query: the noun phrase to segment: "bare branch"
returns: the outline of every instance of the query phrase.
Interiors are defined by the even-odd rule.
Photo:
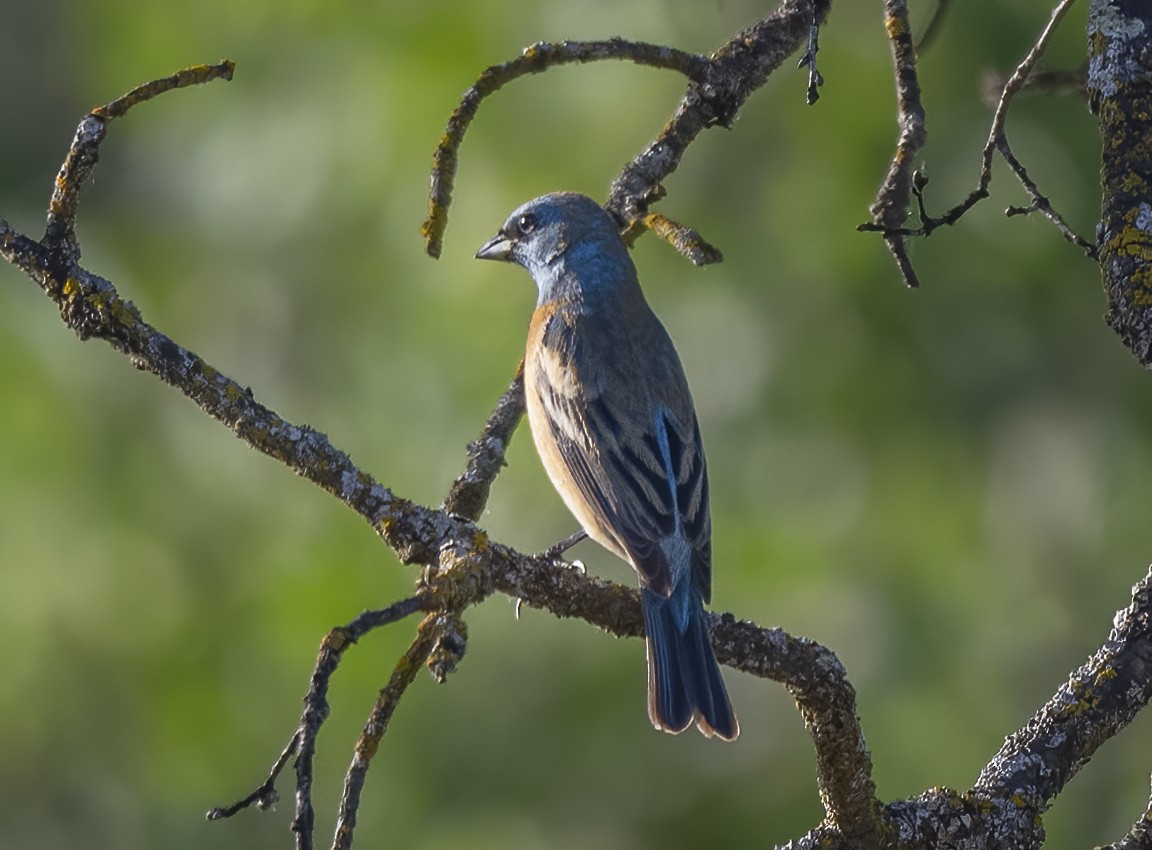
[[[246,797],[230,805],[211,809],[206,816],[208,820],[226,819],[255,804],[260,810],[266,810],[280,799],[275,784],[292,754],[297,756],[298,789],[293,828],[300,840],[311,841],[313,816],[310,799],[311,775],[311,762],[315,749],[315,739],[329,712],[327,696],[330,681],[347,649],[372,630],[401,620],[422,609],[425,601],[418,595],[400,601],[384,609],[364,612],[346,625],[332,629],[323,639],[304,703],[301,719],[288,744],[277,759],[265,781]],[[305,781],[298,781],[302,774]]]
[[[79,261],[79,249],[75,242],[74,225],[80,191],[98,160],[98,150],[109,122],[126,114],[129,109],[170,90],[201,84],[216,79],[232,80],[234,62],[226,60],[214,65],[201,65],[182,70],[168,77],[146,83],[118,98],[94,109],[81,121],[70,149],[57,177],[49,208],[48,220],[43,242],[45,248],[71,262]]]
[[[1099,650],[1067,680],[1023,728],[1011,736],[984,769],[971,790],[962,794],[943,788],[934,788],[913,798],[884,805],[879,814],[884,841],[852,839],[827,822],[787,846],[793,850],[804,848],[893,847],[903,848],[992,847],[1041,848],[1045,836],[1040,816],[1103,742],[1119,733],[1152,698],[1152,569],[1133,587],[1131,603],[1116,615],[1113,628]],[[1148,823],[1142,818],[1129,835],[1147,836]],[[1149,845],[1129,842],[1125,850]]]
[[[518,59],[486,69],[453,113],[434,156],[428,214],[421,228],[429,255],[440,256],[456,169],[458,148],[483,99],[513,79],[561,64],[608,59],[621,59],[680,72],[692,81],[672,118],[650,146],[629,163],[612,184],[605,207],[616,216],[625,232],[648,215],[650,205],[663,196],[661,182],[675,171],[688,146],[702,130],[716,125],[729,127],[748,96],[765,83],[769,75],[804,44],[808,48],[802,63],[809,67],[809,100],[814,103],[816,87],[821,81],[815,62],[817,28],[827,15],[831,0],[785,0],[776,12],[733,36],[708,58],[660,46],[615,39],[604,42],[567,42],[530,45]],[[689,227],[652,227],[697,265],[720,261],[722,255]]]
[[[631,224],[623,235],[626,243],[631,247],[637,238],[645,232],[650,231],[673,247],[697,266],[721,262],[723,258],[720,250],[709,243],[695,230],[672,220],[659,213],[650,213]]]
[[[906,0],[885,0],[885,28],[890,41],[897,89],[898,121],[900,129],[896,150],[887,175],[882,183],[876,199],[870,208],[874,223],[883,228],[885,244],[896,260],[906,285],[915,289],[919,284],[908,255],[904,234],[898,231],[907,216],[912,195],[916,160],[927,138],[925,115],[921,100],[914,48]]]
[[[298,729],[293,735],[274,763],[265,781],[247,796],[229,805],[211,809],[206,814],[206,819],[210,821],[229,818],[254,805],[262,811],[269,810],[281,799],[275,784],[291,756],[295,754],[299,746],[300,734]]]
[[[691,79],[698,79],[707,63],[707,59],[699,55],[662,46],[616,38],[608,41],[539,43],[527,47],[519,57],[508,62],[488,67],[465,93],[461,102],[452,115],[434,155],[428,214],[421,228],[428,255],[440,257],[458,162],[458,151],[466,132],[482,101],[508,83],[523,76],[542,72],[554,66],[611,59],[632,61],[637,64],[678,71]]]
[[[625,223],[645,217],[650,205],[663,196],[661,183],[676,170],[687,148],[702,131],[714,126],[730,127],[744,103],[789,56],[808,44],[812,23],[822,24],[830,6],[830,0],[786,0],[775,12],[733,36],[711,55],[702,78],[692,83],[669,122],[653,142],[627,165],[612,183],[606,207]]]
[[[453,629],[454,618],[430,613],[421,623],[417,631],[417,636],[396,666],[387,685],[382,689],[355,747],[354,755],[345,779],[336,828],[332,846],[333,850],[344,850],[351,847],[363,784],[368,770],[398,703],[447,630]]]
[[[910,287],[918,284],[903,242],[906,237],[930,235],[937,227],[955,224],[967,211],[989,195],[994,155],[999,152],[1021,183],[1032,201],[1027,208],[1013,207],[1007,211],[1010,216],[1036,211],[1048,217],[1068,241],[1078,246],[1091,258],[1096,259],[1096,247],[1074,232],[1040,191],[1011,150],[1006,135],[1005,126],[1008,110],[1016,94],[1025,86],[1057,27],[1075,0],[1061,0],[1038,39],[1003,87],[983,151],[977,186],[965,199],[938,218],[928,217],[924,211],[920,193],[927,178],[919,188],[915,187],[909,153],[918,153],[919,145],[903,146],[906,124],[914,127],[917,121],[917,113],[908,113],[902,97],[899,112],[902,133],[888,175],[872,208],[873,221],[859,226],[858,230],[880,232],[896,259],[903,278]],[[908,228],[901,226],[914,194],[920,204],[920,228]],[[895,30],[900,35],[908,17],[904,0],[886,0],[886,7],[904,14]],[[898,92],[904,92],[905,84],[901,82],[901,61],[896,59]],[[893,34],[892,18],[889,16],[889,35]],[[918,89],[912,102],[919,106]],[[894,40],[894,56],[900,55]]]

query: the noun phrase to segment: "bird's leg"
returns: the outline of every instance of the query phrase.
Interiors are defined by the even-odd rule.
[[[540,553],[539,557],[551,561],[561,560],[562,556],[571,548],[588,537],[587,532],[582,528]],[[583,572],[583,565],[578,562],[574,562],[573,566],[578,566]]]
[[[550,547],[536,554],[533,558],[552,563],[558,562],[566,563],[562,557],[566,551],[588,537],[587,532],[582,528]],[[514,615],[518,621],[523,602],[523,598],[517,597],[515,601]],[[571,562],[571,566],[578,570],[582,574],[587,574],[584,565],[579,560]]]

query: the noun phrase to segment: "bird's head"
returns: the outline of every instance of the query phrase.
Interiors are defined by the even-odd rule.
[[[558,289],[575,287],[583,295],[610,288],[623,279],[635,280],[635,271],[628,251],[620,236],[617,224],[613,217],[591,198],[575,193],[555,193],[532,199],[513,212],[500,230],[477,251],[476,258],[508,261],[520,265],[530,272],[539,288],[541,303],[559,294]]]

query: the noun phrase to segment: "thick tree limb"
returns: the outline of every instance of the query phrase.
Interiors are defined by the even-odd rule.
[[[1089,103],[1098,116],[1102,141],[1102,215],[1097,239],[1103,283],[1108,297],[1107,322],[1142,364],[1152,368],[1152,59],[1152,19],[1146,4],[1092,0],[1088,11]]]
[[[1152,698],[1152,571],[1133,588],[1132,603],[1116,615],[1112,631],[1100,649],[1061,686],[1054,695],[1023,728],[1010,737],[981,774],[971,791],[975,797],[990,800],[1013,799],[1019,809],[1038,815],[1045,811],[1071,778],[1084,766],[1101,744],[1125,727]]]
[[[908,850],[946,847],[962,850],[985,848],[1041,848],[1045,838],[1042,816],[1075,773],[1087,763],[1101,743],[1119,733],[1152,698],[1152,569],[1133,587],[1131,603],[1116,615],[1113,628],[1099,650],[1069,678],[1020,730],[1008,738],[966,794],[939,787],[910,799],[885,805],[880,812],[881,829],[891,844],[868,844],[857,841],[826,823],[786,847],[793,848],[842,848],[854,846],[886,846]],[[1146,816],[1135,824],[1125,848],[1148,846],[1133,843],[1148,833]]]

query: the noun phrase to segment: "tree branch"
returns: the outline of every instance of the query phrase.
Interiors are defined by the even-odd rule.
[[[704,56],[657,45],[614,38],[606,41],[539,43],[526,47],[520,56],[508,62],[488,67],[465,93],[459,105],[452,114],[434,156],[427,218],[421,227],[421,233],[425,237],[427,254],[434,257],[440,256],[458,163],[458,152],[464,136],[484,99],[515,79],[544,71],[553,66],[611,59],[632,61],[637,64],[678,71],[691,79],[699,78],[708,62]]]
[[[512,382],[498,401],[479,438],[468,446],[468,463],[466,469],[454,482],[443,506],[446,513],[478,522],[486,504],[492,483],[505,465],[506,449],[524,413],[525,405],[523,386],[523,360],[518,365]]]
[[[1010,207],[1005,211],[1008,216],[1040,212],[1053,222],[1065,239],[1079,247],[1092,259],[1096,258],[1096,247],[1075,233],[1040,191],[1010,148],[1005,129],[1008,110],[1016,94],[1025,86],[1057,27],[1075,0],[1061,0],[1038,39],[1003,87],[996,108],[988,137],[982,153],[980,173],[976,188],[962,201],[937,218],[928,216],[924,209],[922,192],[927,183],[927,176],[913,171],[913,159],[923,144],[923,112],[920,107],[918,87],[914,88],[915,62],[910,36],[905,30],[907,19],[905,0],[887,0],[889,34],[893,41],[899,105],[898,113],[902,131],[889,172],[871,209],[873,220],[858,227],[861,231],[879,232],[896,260],[903,279],[910,287],[919,285],[904,243],[905,237],[927,237],[940,226],[955,224],[972,207],[989,196],[994,155],[999,152],[1032,200],[1028,207]],[[903,227],[913,195],[918,203],[920,226],[916,228]]]
[[[899,134],[896,150],[887,175],[870,210],[874,223],[883,228],[883,238],[898,267],[907,287],[916,288],[919,283],[907,251],[904,234],[899,230],[907,217],[914,187],[915,164],[927,137],[925,114],[921,100],[913,41],[906,0],[885,0],[885,28],[890,41],[896,82]]]
[[[400,601],[382,610],[366,611],[344,626],[332,629],[323,639],[305,700],[301,719],[288,744],[277,759],[265,781],[246,797],[230,805],[211,809],[206,816],[208,821],[229,818],[254,804],[264,811],[280,800],[274,785],[292,755],[297,756],[298,783],[293,828],[298,840],[311,841],[313,817],[310,794],[312,765],[316,738],[322,725],[329,715],[327,696],[330,681],[347,649],[371,631],[399,621],[422,609],[425,603],[420,594]]]
[[[972,795],[989,800],[1013,799],[1019,808],[1041,814],[1102,743],[1123,729],[1152,698],[1152,571],[1133,587],[1131,604],[1116,615],[1111,633],[1099,650],[1069,678],[1023,728],[1010,736],[979,777],[973,788]]]
[[[1108,300],[1107,322],[1144,366],[1152,368],[1152,205],[1152,154],[1149,149],[1152,129],[1152,33],[1141,5],[1093,0],[1088,13],[1089,104],[1098,117],[1102,140],[1102,212],[1098,239],[1101,271]]]
[[[669,122],[648,148],[633,159],[613,182],[605,208],[612,212],[634,239],[637,223],[652,229],[697,265],[721,261],[722,255],[694,231],[662,217],[645,223],[650,206],[665,194],[660,183],[675,171],[685,151],[702,130],[715,126],[730,127],[748,96],[764,84],[771,73],[802,46],[809,47],[804,60],[810,71],[809,100],[820,78],[815,66],[815,28],[825,20],[832,0],[785,0],[777,11],[730,38],[708,58],[660,46],[626,41],[542,43],[530,46],[515,60],[486,68],[453,113],[434,155],[428,215],[421,228],[429,255],[440,256],[458,161],[457,153],[465,133],[484,98],[512,80],[557,65],[606,59],[622,59],[679,72],[690,78],[689,88]]]

